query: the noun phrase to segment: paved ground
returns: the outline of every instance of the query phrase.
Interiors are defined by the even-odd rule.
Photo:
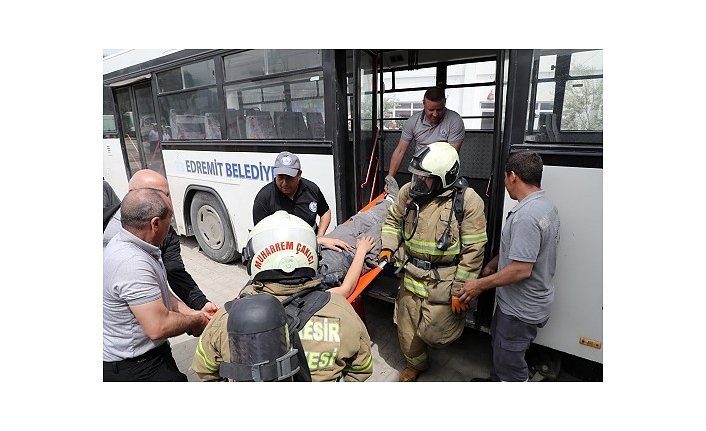
[[[463,382],[475,377],[488,377],[491,364],[490,336],[485,333],[467,328],[459,339],[443,350],[430,350],[431,368],[420,376],[419,381],[438,382]],[[405,367],[405,361],[399,349],[396,328],[392,321],[393,304],[384,300],[363,295],[363,301],[365,320],[373,344],[374,364],[374,373],[368,381],[379,382],[398,380],[399,372]],[[208,298],[220,307],[234,296],[248,280],[247,272],[239,261],[228,264],[216,263],[200,252],[195,238],[181,237],[182,256],[186,267]],[[189,369],[196,348],[197,338],[185,334],[170,339],[175,358],[182,372],[186,373],[190,381],[199,381],[198,377]],[[576,380],[569,376],[561,375],[557,380]]]

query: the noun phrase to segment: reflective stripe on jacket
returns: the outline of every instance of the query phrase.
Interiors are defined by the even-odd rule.
[[[482,266],[487,235],[483,201],[471,187],[467,188],[464,197],[463,219],[460,228],[453,212],[453,189],[447,190],[420,206],[416,230],[414,226],[415,210],[411,209],[405,219],[404,215],[412,183],[407,183],[401,188],[394,204],[390,206],[387,217],[382,228],[382,247],[394,250],[404,243],[404,250],[396,256],[402,260],[409,257],[414,257],[436,264],[448,264],[458,260],[457,266],[422,269],[409,264],[405,264],[404,288],[422,297],[429,298],[432,288],[440,291],[431,294],[433,302],[446,303],[450,302],[450,296],[458,293],[464,282],[479,275]],[[437,243],[450,223],[448,249],[439,251]],[[414,235],[404,242],[401,228],[404,222],[404,237],[408,237],[414,229]]]

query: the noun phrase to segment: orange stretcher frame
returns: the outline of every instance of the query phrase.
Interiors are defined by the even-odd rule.
[[[353,303],[368,286],[381,272],[386,263],[386,261],[373,268],[365,274],[361,275],[352,293],[347,299],[349,303]],[[385,198],[385,192],[383,192],[360,210],[359,212],[364,212],[376,205],[379,200]]]

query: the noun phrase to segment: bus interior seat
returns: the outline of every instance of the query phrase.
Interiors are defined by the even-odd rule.
[[[228,139],[241,139],[242,137],[239,131],[238,122],[238,110],[230,108],[226,110],[227,130],[227,135]]]
[[[140,132],[142,137],[146,140],[150,133],[156,126],[156,119],[154,114],[149,114],[140,116]]]
[[[545,135],[549,142],[558,142],[559,140],[558,130],[556,118],[556,115],[552,113],[540,113],[539,118],[539,128],[542,135]]]
[[[274,114],[275,127],[277,131],[279,138],[286,139],[288,138],[293,139],[304,139],[312,137],[306,126],[302,112],[290,112],[276,111]]]
[[[264,116],[270,116],[269,112],[254,108],[241,108],[235,110],[235,123],[237,130],[240,139],[244,139],[248,138],[246,122],[246,117],[251,116],[263,115]]]
[[[257,115],[244,115],[246,135],[247,139],[270,139],[277,138],[277,133],[270,113],[266,111],[258,111]]]
[[[306,122],[312,138],[319,139],[323,139],[325,136],[325,125],[322,113],[320,112],[306,112]]]
[[[242,109],[236,109],[236,123],[238,130],[241,139],[245,139],[248,137],[246,127],[246,111],[248,110]]]
[[[557,142],[560,140],[558,131],[556,114],[552,114],[554,113],[548,115],[547,129],[549,137],[550,142]]]
[[[204,139],[206,135],[206,130],[205,117],[202,115],[185,114],[181,115],[175,115],[176,132],[175,138],[178,139]]]
[[[221,139],[221,134],[219,117],[218,113],[205,113],[204,117],[205,125],[205,129],[206,139]]]
[[[169,125],[172,132],[172,137],[177,138],[178,127],[177,124],[176,117],[178,114],[176,110],[174,109],[170,109],[169,114]]]

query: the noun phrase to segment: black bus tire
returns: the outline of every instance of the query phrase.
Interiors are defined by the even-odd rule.
[[[194,234],[203,252],[211,259],[217,262],[224,263],[228,263],[239,257],[233,232],[228,215],[218,199],[209,193],[203,192],[197,192],[194,197],[191,203],[190,212]]]

